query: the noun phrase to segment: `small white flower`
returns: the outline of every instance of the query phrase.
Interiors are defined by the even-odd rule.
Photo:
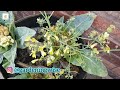
[[[109,33],[107,32],[104,33],[104,38],[107,39],[109,38]]]
[[[54,56],[50,56],[50,58],[52,61],[56,59],[55,58]]]
[[[43,57],[46,56],[46,52],[42,51],[41,50],[41,54]]]
[[[11,39],[11,43],[14,43],[14,41],[15,40]]]
[[[74,17],[72,17],[68,20],[72,21],[76,18]]]
[[[58,36],[54,35],[56,36],[54,36],[57,41],[59,40]]]

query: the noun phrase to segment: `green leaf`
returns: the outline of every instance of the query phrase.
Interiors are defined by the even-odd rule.
[[[5,48],[0,46],[0,54],[1,54],[5,53],[8,49],[7,47]]]
[[[64,16],[60,18],[57,22],[65,23],[64,22]]]
[[[108,75],[107,69],[106,68],[102,62],[103,61],[99,60],[100,59],[96,57],[92,57],[90,54],[90,50],[86,50],[84,51],[80,51],[83,53],[80,53],[80,54],[76,56],[72,56],[71,58],[69,57],[67,58],[67,62],[68,61],[74,65],[79,66],[81,66],[83,70],[90,74],[96,75],[102,77],[104,77]]]
[[[14,16],[12,11],[7,11],[9,12],[4,11],[0,11],[0,23],[4,25],[6,25],[10,24],[14,22]],[[4,13],[8,13],[9,17],[8,20],[3,20],[3,17]]]
[[[27,73],[25,74],[18,75],[10,79],[29,79],[30,75],[30,74]]]
[[[9,68],[10,63],[7,59],[4,58],[2,66],[6,69],[8,66]]]
[[[64,57],[66,58],[68,62],[72,63],[72,64],[77,66],[81,66],[81,65],[83,62],[80,55],[79,54],[75,54],[77,55],[74,55],[70,57],[66,56],[68,57]]]
[[[102,62],[99,58],[92,56],[94,57],[90,56],[90,51],[86,50],[87,52],[88,53],[85,52],[82,54],[84,61],[86,64],[85,66],[83,65],[80,66],[84,69],[83,70],[91,74],[98,75],[96,76],[104,77],[108,75],[107,69],[106,68]]]
[[[93,13],[85,13],[87,14],[83,14],[71,17],[69,21],[67,24],[68,25],[69,23],[70,28],[75,28],[76,30],[74,34],[75,35],[79,35],[79,36],[83,34],[84,32],[85,31],[89,29],[93,22],[96,17],[97,16]],[[71,20],[72,17],[74,19]]]
[[[5,67],[3,68],[12,67],[14,70],[15,66],[15,63],[14,63],[16,56],[17,47],[17,43],[15,42],[11,48],[11,49],[4,53],[3,55],[6,61],[5,61],[3,65]]]
[[[8,28],[9,26],[9,31],[13,39],[15,40],[15,27],[16,29],[14,22],[10,24],[9,24]]]
[[[20,48],[24,49],[25,47],[24,42],[27,36],[30,36],[31,37],[35,35],[36,34],[35,30],[25,27],[17,27],[15,31],[16,38],[18,46],[18,48]]]
[[[4,53],[3,55],[9,62],[14,63],[14,61],[16,57],[17,45],[16,41],[11,48],[11,49]]]
[[[0,54],[0,65],[2,63],[3,59],[3,54]]]
[[[3,60],[3,64],[1,65],[5,68],[3,69],[8,69],[6,68],[11,67],[14,71],[15,67],[15,64],[13,62],[9,62],[8,60],[4,58]],[[11,74],[14,74],[14,72],[11,72]]]

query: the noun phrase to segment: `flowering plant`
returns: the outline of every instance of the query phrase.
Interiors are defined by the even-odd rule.
[[[68,78],[73,78],[72,72],[77,72],[77,73],[79,72],[75,70],[71,70],[72,65],[80,67],[85,71],[90,74],[96,75],[102,77],[108,76],[107,75],[108,73],[106,68],[102,62],[101,58],[98,55],[102,52],[106,53],[110,53],[110,48],[108,44],[108,41],[109,35],[115,27],[114,25],[110,25],[110,27],[108,27],[106,31],[100,34],[95,30],[92,30],[88,36],[86,38],[82,36],[83,33],[90,28],[96,16],[94,13],[88,13],[71,17],[70,19],[65,22],[64,21],[64,17],[62,17],[57,21],[55,25],[51,25],[50,18],[53,15],[47,15],[46,12],[41,12],[43,18],[39,18],[38,17],[37,22],[40,26],[40,29],[38,30],[39,34],[37,37],[27,37],[25,41],[27,43],[25,43],[28,48],[31,52],[30,56],[31,55],[34,59],[31,61],[34,65],[36,62],[40,62],[40,63],[44,61],[46,62],[46,67],[57,66],[54,64],[59,63],[63,64],[62,65],[62,68],[60,73],[57,73],[51,77],[54,78],[59,78],[65,74],[65,77]],[[87,40],[87,43],[86,44],[81,41],[86,40]],[[66,61],[68,62],[67,65],[66,65],[62,62]],[[44,27],[43,26],[46,22],[48,26]],[[43,39],[42,43],[38,40]],[[99,47],[100,49],[96,48]],[[81,40],[80,42],[78,41]]]
[[[65,22],[63,17],[62,17],[57,21],[55,25],[52,25],[50,19],[53,13],[51,15],[47,15],[46,12],[41,12],[42,17],[44,18],[37,18],[37,22],[39,25],[39,29],[36,31],[32,29],[25,27],[16,27],[14,23],[14,18],[13,14],[10,10],[8,13],[11,17],[7,20],[4,20],[0,17],[0,62],[5,68],[11,66],[9,67],[15,67],[14,61],[17,56],[16,57],[17,49],[17,48],[26,49],[24,48],[28,49],[30,56],[33,59],[30,64],[34,65],[38,64],[47,67],[57,67],[61,68],[61,71],[56,73],[40,74],[25,74],[19,75],[14,78],[45,78],[50,79],[50,78],[54,79],[67,78],[73,78],[79,73],[80,73],[79,67],[81,67],[85,72],[102,77],[106,77],[108,73],[106,68],[102,62],[101,57],[100,59],[99,54],[103,52],[106,53],[110,53],[111,50],[109,46],[108,41],[110,34],[115,27],[114,25],[110,25],[105,32],[99,34],[96,30],[92,30],[86,38],[82,36],[84,32],[90,28],[96,17],[97,16],[93,13],[89,13],[91,12],[85,14],[73,16]],[[1,11],[0,16],[4,13],[5,12]],[[83,42],[86,41],[86,43]]]
[[[14,62],[17,55],[17,48],[19,48],[24,49],[25,47],[24,43],[24,39],[29,35],[31,37],[35,35],[35,31],[29,28],[25,27],[16,27],[15,25],[13,12],[11,11],[8,12],[4,11],[0,11],[0,64],[2,64],[2,66],[6,69],[8,67],[12,67],[14,70],[15,66],[15,62]],[[8,16],[3,16],[6,15]]]

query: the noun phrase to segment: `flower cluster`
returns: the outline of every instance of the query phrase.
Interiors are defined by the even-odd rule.
[[[0,25],[0,46],[5,47],[6,47],[13,44],[14,42],[14,41],[10,35],[9,36],[9,31],[7,27],[2,25]]]
[[[73,54],[75,53],[73,52],[72,51],[73,51],[72,48],[69,48],[75,45],[78,45],[78,43],[76,43],[76,38],[72,38],[73,32],[74,34],[74,29],[70,29],[68,32],[67,29],[64,29],[64,24],[59,23],[61,22],[56,22],[58,23],[54,26],[49,27],[51,28],[47,28],[47,30],[43,29],[45,30],[40,32],[44,33],[43,38],[44,38],[44,42],[42,44],[34,38],[29,38],[31,37],[26,38],[26,46],[29,47],[30,51],[31,49],[31,53],[30,55],[34,58],[35,58],[32,62],[33,63],[34,63],[39,60],[41,60],[45,58],[47,61],[47,66],[49,66],[53,63],[58,60],[62,57],[66,57],[65,56],[70,54],[70,52],[74,53]],[[38,59],[36,59],[36,54],[38,53],[39,52],[41,53],[41,57]],[[60,30],[61,28],[61,32]]]
[[[95,30],[91,31],[90,35],[88,36],[93,40],[94,40],[90,45],[90,47],[93,51],[93,53],[98,54],[100,53],[98,49],[97,48],[98,44],[102,50],[100,51],[103,51],[107,53],[110,53],[110,49],[111,50],[108,44],[108,41],[110,34],[113,30],[114,28],[115,30],[115,26],[114,25],[110,25],[107,29],[107,31],[100,34],[96,31]]]

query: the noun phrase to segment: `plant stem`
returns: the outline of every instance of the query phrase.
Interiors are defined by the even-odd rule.
[[[50,29],[51,26],[50,25],[49,17],[47,15],[45,11],[44,10],[44,15],[40,10],[40,12],[45,19]]]
[[[110,51],[112,52],[113,51],[120,51],[120,49],[111,49]],[[104,50],[99,50],[99,52],[104,52]]]
[[[49,19],[45,11],[44,10],[45,18],[45,19],[50,29],[50,27],[51,27]]]
[[[89,40],[94,40],[92,39],[81,37],[78,38]]]
[[[49,19],[50,19],[54,12],[53,10],[51,14],[49,17]]]

